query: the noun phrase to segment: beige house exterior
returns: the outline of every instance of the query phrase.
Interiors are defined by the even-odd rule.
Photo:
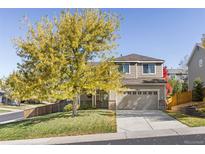
[[[119,68],[123,75],[123,83],[125,90],[120,92],[110,91],[109,94],[104,93],[103,95],[99,91],[96,96],[81,96],[81,102],[91,101],[93,106],[99,108],[105,108],[123,110],[156,110],[161,109],[161,110],[165,109],[166,105],[166,83],[163,77],[163,66],[164,60],[154,58],[136,54],[129,54],[131,55],[122,56],[115,59],[116,64],[120,66]],[[103,100],[104,98],[104,102],[102,102]]]
[[[188,82],[189,90],[192,90],[193,88],[193,83],[195,79],[201,79],[205,84],[205,48],[200,44],[196,44],[194,47],[190,57],[187,66],[188,64]]]

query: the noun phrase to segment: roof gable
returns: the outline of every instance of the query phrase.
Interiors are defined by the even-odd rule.
[[[142,61],[151,61],[164,62],[164,60],[151,57],[141,55],[137,54],[128,54],[130,55],[123,56],[116,58],[115,57],[115,61],[119,61],[122,62],[120,61],[124,62],[128,61],[129,63],[129,61],[133,62]]]
[[[190,56],[188,60],[187,65],[188,66],[191,61],[193,56],[194,56],[195,52],[199,50],[199,48],[205,51],[205,48],[202,47],[201,44],[198,43],[196,44],[195,45]]]

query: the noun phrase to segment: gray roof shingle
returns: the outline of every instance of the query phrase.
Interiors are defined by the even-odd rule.
[[[168,74],[182,74],[183,76],[183,74],[187,75],[188,74],[188,70],[182,69],[168,69]]]
[[[115,61],[163,61],[165,60],[150,57],[137,54],[128,54],[130,55],[123,56],[116,58],[115,57]]]

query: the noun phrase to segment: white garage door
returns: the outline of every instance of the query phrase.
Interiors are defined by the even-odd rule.
[[[117,109],[121,109],[138,110],[154,110],[158,109],[158,91],[126,91],[119,94],[118,93],[117,100]]]

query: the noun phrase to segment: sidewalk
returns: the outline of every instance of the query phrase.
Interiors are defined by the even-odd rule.
[[[168,129],[162,130],[142,131],[129,132],[115,133],[100,134],[88,135],[76,136],[56,137],[47,138],[33,139],[26,140],[6,141],[2,141],[1,140],[0,145],[49,145],[62,144],[81,143],[90,142],[103,141],[116,140],[131,139],[142,138],[157,137],[176,136],[190,135],[201,134],[205,134],[205,127],[197,127],[193,128],[186,128]]]

